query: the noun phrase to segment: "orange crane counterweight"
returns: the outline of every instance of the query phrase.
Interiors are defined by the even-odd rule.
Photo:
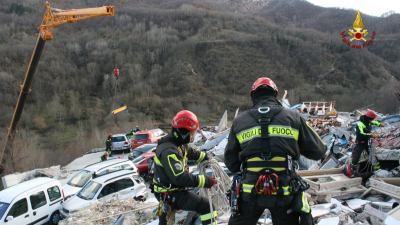
[[[114,6],[106,6],[94,8],[74,9],[64,10],[51,8],[50,3],[46,1],[45,6],[45,11],[39,33],[38,38],[28,65],[26,71],[19,95],[9,127],[4,147],[0,153],[0,173],[3,174],[4,170],[10,170],[14,169],[13,163],[9,161],[13,159],[4,157],[6,154],[10,154],[12,151],[12,144],[17,124],[21,116],[26,98],[29,92],[33,77],[46,41],[53,39],[52,29],[60,25],[67,23],[72,23],[91,18],[101,16],[114,16]],[[10,166],[5,166],[7,164]]]

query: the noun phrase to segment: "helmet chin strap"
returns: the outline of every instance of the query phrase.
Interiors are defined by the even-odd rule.
[[[188,144],[190,141],[190,132],[186,131],[187,130],[177,128],[173,128],[172,130],[172,134],[175,139],[177,140],[178,144]]]

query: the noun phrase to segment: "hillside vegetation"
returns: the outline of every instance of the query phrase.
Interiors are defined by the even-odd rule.
[[[370,32],[377,31],[375,44],[364,49],[352,49],[342,43],[340,33],[350,28],[357,12],[349,10],[319,8],[301,0],[235,1],[222,0],[214,1],[176,0],[78,1],[55,0],[52,5],[58,8],[75,8],[100,6],[106,2],[116,5],[116,16],[64,25],[54,30],[55,38],[46,44],[34,80],[31,93],[25,106],[17,134],[13,159],[18,170],[51,165],[59,163],[63,164],[94,147],[102,146],[108,132],[123,132],[137,125],[148,128],[167,123],[178,109],[187,108],[198,114],[202,125],[214,123],[226,108],[231,112],[239,106],[242,110],[250,105],[248,93],[251,84],[258,76],[269,76],[275,80],[282,93],[287,88],[291,103],[314,100],[336,100],[338,110],[349,111],[369,105],[380,112],[389,113],[398,112],[400,104],[395,92],[400,90],[400,15],[394,15],[384,18],[363,15],[365,25]],[[0,6],[0,114],[1,136],[3,140],[17,98],[20,84],[37,36],[37,29],[41,21],[43,12],[43,1],[31,0],[18,1],[4,0]],[[111,116],[110,111],[122,104],[128,104],[128,110],[115,117]],[[120,77],[117,84],[111,73],[114,67],[120,68]]]

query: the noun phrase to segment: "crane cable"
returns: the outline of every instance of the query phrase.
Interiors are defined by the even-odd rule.
[[[122,107],[124,105],[120,100],[119,102],[118,95],[119,97],[121,92],[120,88],[119,79],[120,73],[119,75],[120,69],[121,68],[118,68],[118,63],[114,63],[113,73],[115,69],[119,69],[118,70],[118,76],[114,76],[115,77],[114,88],[112,99],[112,109],[115,109],[115,107]],[[120,0],[119,3],[120,4],[115,4],[113,5],[117,8],[118,7],[122,9],[125,4],[125,0]],[[116,31],[118,31],[118,29],[112,33],[111,38],[112,42],[114,42],[116,36]],[[113,26],[111,27],[116,27],[117,24],[116,17],[113,21]],[[104,0],[104,4],[102,5],[108,5],[110,1],[111,0]],[[116,105],[116,103],[118,103],[117,106]],[[113,77],[113,76],[112,74],[111,77]]]

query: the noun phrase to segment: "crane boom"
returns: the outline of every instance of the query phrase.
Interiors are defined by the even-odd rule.
[[[42,23],[40,27],[40,31],[41,37],[45,40],[52,40],[53,36],[51,29],[56,27],[65,23],[74,23],[82,20],[89,19],[94,17],[103,16],[114,16],[114,6],[106,6],[93,8],[77,9],[72,9],[66,10],[51,8],[50,3],[46,1],[45,6],[45,11]]]
[[[114,6],[106,6],[95,8],[73,9],[68,10],[54,9],[50,7],[50,3],[46,1],[45,6],[45,12],[43,18],[42,24],[40,25],[38,38],[26,70],[23,82],[21,86],[19,95],[8,130],[4,147],[0,153],[0,174],[3,174],[4,170],[14,169],[13,163],[4,159],[4,155],[12,152],[12,145],[17,124],[22,114],[23,109],[33,78],[36,69],[43,49],[46,41],[53,39],[52,29],[66,23],[72,23],[91,18],[101,16],[114,16]]]

